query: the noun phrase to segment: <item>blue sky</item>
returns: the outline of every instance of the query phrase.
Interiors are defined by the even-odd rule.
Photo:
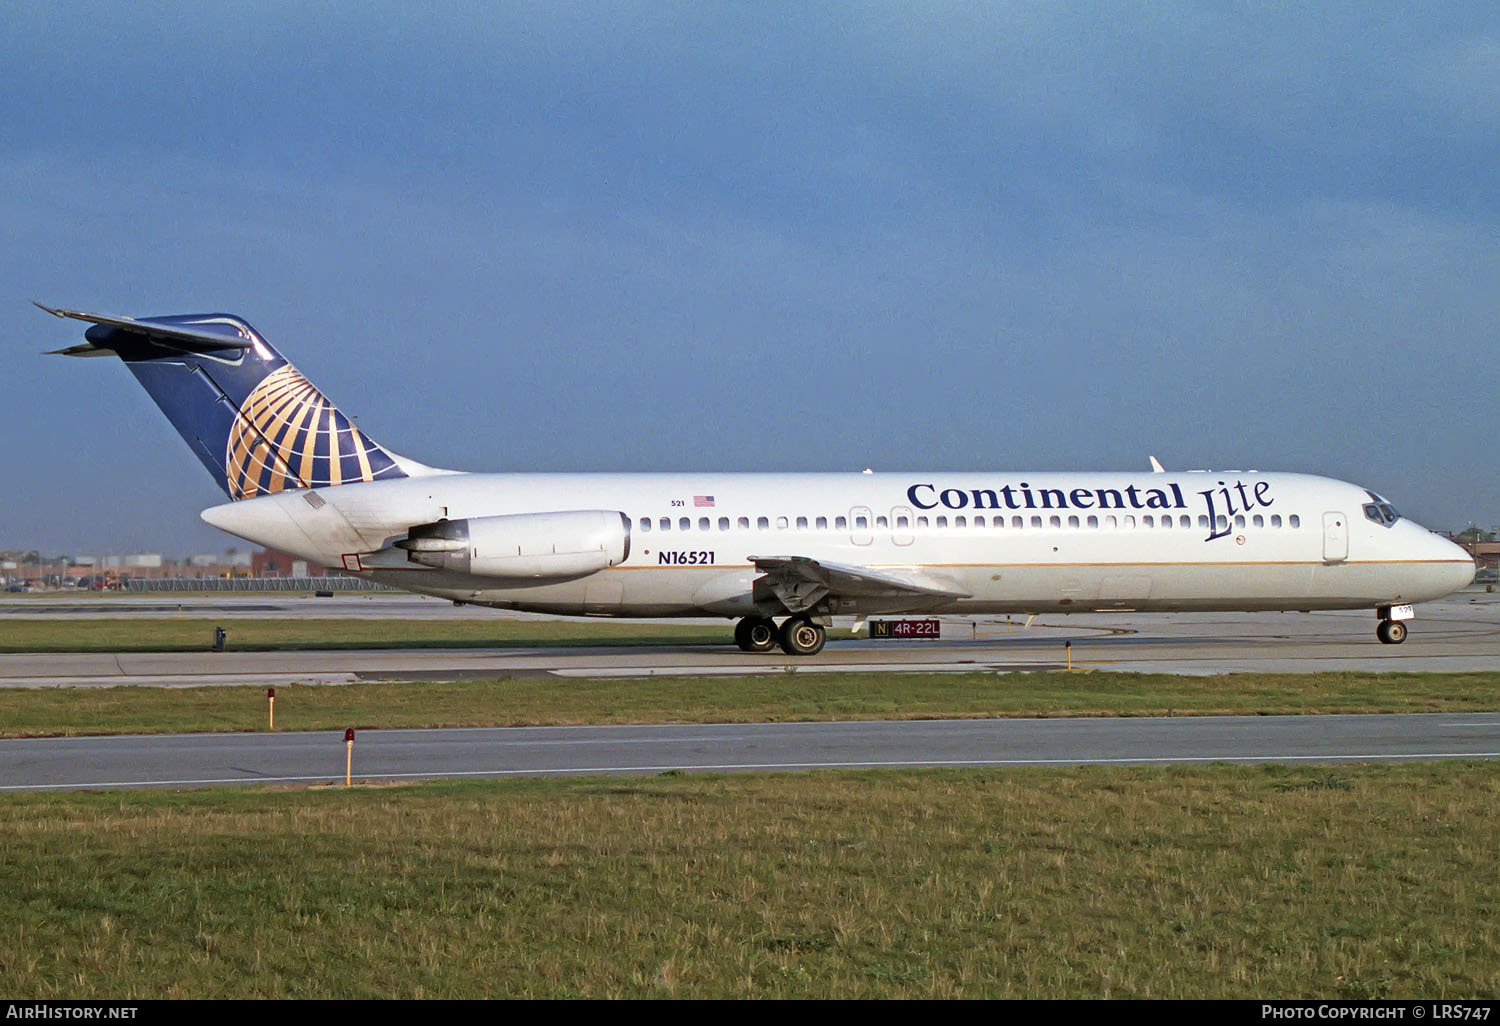
[[[1500,190],[1500,14],[1493,4],[857,4],[95,4],[20,0],[0,23],[0,310],[9,311],[0,417],[1,549],[211,551],[234,543],[196,518],[223,496],[121,365],[37,355],[78,340],[78,325],[46,317],[29,300],[136,316],[220,310],[244,315],[380,443],[428,463],[477,470],[1145,469],[1151,453],[1169,467],[1297,469],[1365,483],[1431,527],[1500,523],[1493,431],[1500,402]]]

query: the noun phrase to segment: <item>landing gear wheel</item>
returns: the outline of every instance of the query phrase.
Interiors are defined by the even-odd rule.
[[[755,653],[766,653],[776,646],[778,639],[777,627],[771,619],[762,617],[745,617],[736,625],[734,635],[737,646],[743,651]]]
[[[780,646],[787,655],[808,656],[815,655],[823,649],[826,639],[826,631],[822,626],[802,617],[791,617],[783,623],[780,630]]]
[[[1400,644],[1407,638],[1407,629],[1404,623],[1400,621],[1382,620],[1377,627],[1377,638],[1384,644]]]

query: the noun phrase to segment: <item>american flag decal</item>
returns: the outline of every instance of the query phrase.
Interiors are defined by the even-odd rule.
[[[693,500],[694,506],[699,508],[710,507],[714,507],[715,503],[714,496],[710,495],[694,495]]]

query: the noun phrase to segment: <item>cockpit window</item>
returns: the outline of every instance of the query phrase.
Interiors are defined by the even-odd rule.
[[[1362,508],[1367,519],[1386,527],[1390,527],[1400,519],[1400,515],[1390,503],[1373,492],[1366,492],[1374,501],[1363,506]]]

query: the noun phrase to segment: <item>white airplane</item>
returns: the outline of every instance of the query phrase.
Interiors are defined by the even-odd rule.
[[[396,454],[367,438],[243,319],[221,313],[132,319],[41,307],[54,315],[89,322],[84,343],[55,352],[73,356],[119,355],[232,500],[201,513],[207,523],[252,542],[403,589],[471,604],[557,614],[626,617],[720,616],[736,619],[735,640],[746,651],[820,652],[834,615],[1045,613],[1156,611],[1375,609],[1380,642],[1403,642],[1414,603],[1440,597],[1470,584],[1476,568],[1465,550],[1400,516],[1386,499],[1354,484],[1302,474],[1204,471],[1132,473],[578,474],[478,474],[436,469]]]

